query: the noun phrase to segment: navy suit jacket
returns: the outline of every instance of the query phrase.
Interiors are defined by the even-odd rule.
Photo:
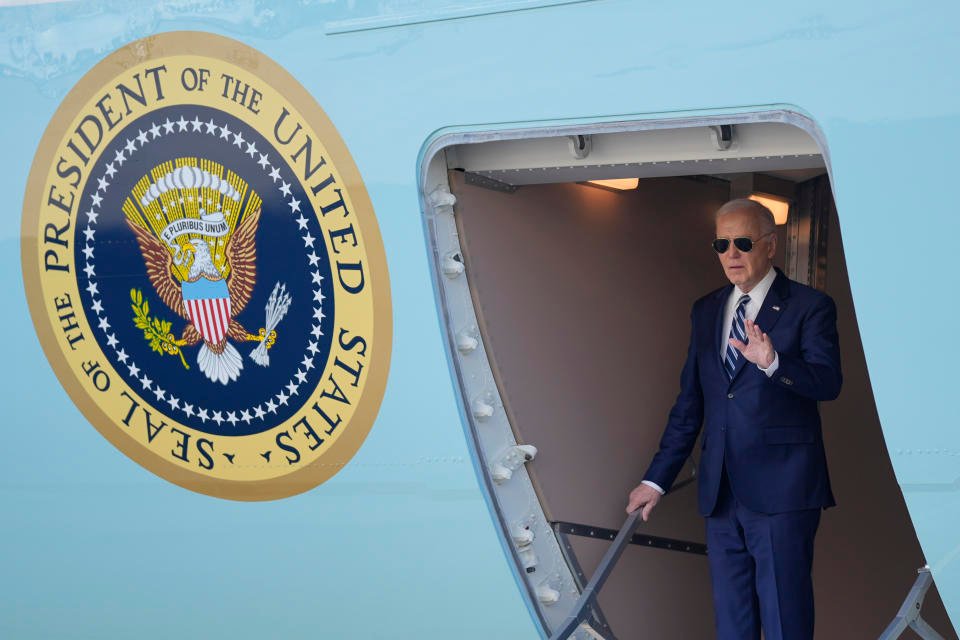
[[[706,517],[714,510],[724,463],[734,495],[745,507],[763,514],[835,506],[828,474],[817,402],[837,398],[842,382],[835,305],[830,296],[789,279],[779,270],[756,318],[757,325],[769,336],[779,356],[779,366],[772,378],[741,356],[732,380],[725,371],[721,360],[721,341],[726,342],[731,327],[723,327],[723,311],[734,285],[726,286],[696,301],[691,312],[692,332],[686,361],[682,371],[680,392],[671,412],[658,449],[644,477],[668,491],[692,450],[703,424],[704,434],[698,472],[699,510]]]

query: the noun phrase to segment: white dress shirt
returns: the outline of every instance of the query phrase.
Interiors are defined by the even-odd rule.
[[[771,287],[776,277],[776,270],[772,266],[760,282],[748,292],[742,291],[739,286],[735,285],[725,304],[723,320],[723,338],[720,345],[720,356],[722,360],[726,358],[726,351],[733,318],[739,300],[745,294],[749,295],[750,299],[745,308],[745,318],[752,321],[756,318]],[[778,355],[775,350],[773,361],[768,368],[757,367],[769,377],[775,373],[779,365]],[[642,483],[652,487],[662,495],[666,492],[658,485],[652,481],[642,480]]]
[[[734,315],[739,299],[745,294],[751,297],[745,308],[745,318],[752,321],[756,318],[769,291],[776,277],[776,270],[772,266],[760,282],[748,292],[742,291],[739,286],[734,286],[725,306],[722,326],[724,339],[721,341],[720,350],[721,359],[725,359],[725,355]],[[769,367],[765,369],[758,367],[770,378],[775,372],[779,365],[778,356],[775,351],[774,359]]]

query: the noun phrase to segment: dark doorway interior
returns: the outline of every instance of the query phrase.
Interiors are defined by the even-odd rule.
[[[644,178],[636,190],[617,192],[574,183],[523,186],[509,194],[466,184],[461,172],[451,171],[448,180],[456,197],[460,240],[484,342],[501,386],[500,393],[518,441],[536,445],[540,454],[528,466],[548,519],[617,529],[623,521],[627,492],[638,482],[657,445],[668,411],[675,397],[689,333],[691,301],[726,282],[708,243],[713,237],[713,211],[731,196],[731,182],[713,177]],[[806,204],[820,214],[823,225],[810,278],[837,301],[845,383],[840,398],[821,407],[832,482],[839,506],[825,512],[818,535],[814,576],[819,638],[868,638],[878,636],[895,615],[924,560],[887,455],[861,345],[844,259],[841,231],[831,201]],[[605,616],[616,636],[689,639],[714,637],[707,560],[700,555],[633,546],[627,550],[599,598]],[[703,523],[696,510],[694,485],[687,485],[665,498],[642,533],[703,543]],[[608,543],[572,535],[570,540],[576,561],[590,577]],[[945,637],[956,638],[934,586],[926,600],[923,617]],[[792,238],[790,226],[780,227],[779,266],[794,258],[783,251]]]

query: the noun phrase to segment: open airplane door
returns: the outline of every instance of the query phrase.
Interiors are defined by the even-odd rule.
[[[841,222],[832,197],[828,154],[814,122],[794,112],[776,111],[730,116],[440,135],[427,148],[422,174],[426,230],[433,253],[437,297],[474,462],[524,594],[547,635],[561,628],[622,523],[628,491],[636,485],[656,448],[676,392],[689,334],[689,310],[693,300],[726,283],[710,245],[716,209],[729,198],[756,195],[782,204],[776,263],[792,278],[828,292],[837,303],[845,383],[839,400],[822,404],[823,432],[838,508],[825,512],[817,539],[814,574],[818,628],[825,637],[877,638],[898,612],[925,560],[889,459],[864,356],[844,257]],[[713,615],[703,522],[695,506],[694,472],[700,448],[695,446],[693,459],[647,524],[641,524],[609,578],[578,637],[704,638],[713,636]],[[935,628],[956,638],[935,586],[929,586],[922,616]],[[587,181],[632,178],[626,190]]]

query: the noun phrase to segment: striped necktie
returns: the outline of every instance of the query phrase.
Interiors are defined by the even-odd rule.
[[[729,336],[745,343],[747,342],[745,331],[745,322],[746,306],[750,300],[750,296],[745,294],[739,300],[734,316],[733,315]],[[737,361],[741,355],[739,351],[733,346],[728,341],[725,354],[724,362],[724,366],[728,375],[732,380],[736,367]]]

